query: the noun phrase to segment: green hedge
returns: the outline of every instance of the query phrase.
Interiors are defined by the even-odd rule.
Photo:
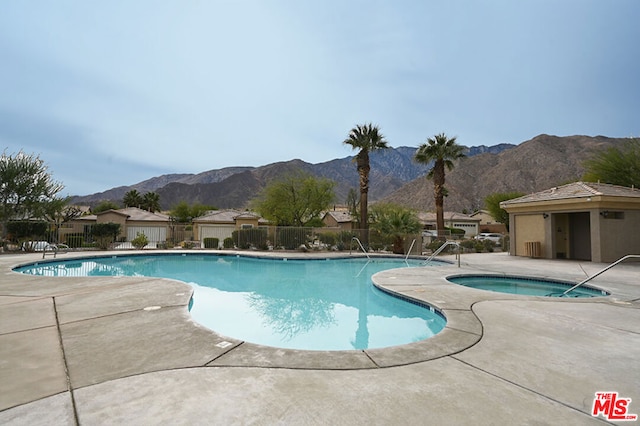
[[[212,237],[208,237],[203,239],[204,248],[209,249],[218,249],[219,245],[219,238]]]
[[[117,236],[120,232],[121,225],[113,222],[106,223],[97,223],[93,225],[91,229],[91,233],[92,237],[96,240],[98,247],[102,249],[108,249],[111,243],[115,242]]]
[[[333,232],[320,232],[322,233],[318,233],[318,239],[319,239],[321,243],[325,244],[330,247],[335,246],[338,239],[338,237],[337,233]]]
[[[13,239],[16,241],[24,239],[30,239],[34,240],[43,238],[47,232],[48,226],[48,222],[36,221],[11,221],[7,223],[7,232],[12,235]]]

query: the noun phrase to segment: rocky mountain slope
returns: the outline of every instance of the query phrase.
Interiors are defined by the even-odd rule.
[[[469,211],[482,207],[484,196],[494,192],[520,191],[527,193],[545,189],[552,186],[580,179],[584,171],[581,163],[594,152],[616,144],[624,140],[604,137],[575,136],[563,137],[540,135],[519,145],[503,144],[490,147],[484,146],[468,148],[468,157],[457,164],[454,170],[448,173],[446,187],[449,194],[445,201],[446,210]],[[127,191],[135,189],[142,193],[154,191],[159,194],[162,209],[169,209],[181,201],[211,205],[221,208],[244,208],[272,180],[301,169],[314,175],[335,180],[336,203],[343,204],[350,189],[358,189],[358,176],[352,156],[316,164],[295,160],[275,163],[259,167],[231,167],[194,174],[174,174],[155,177],[133,185],[114,188],[104,192],[72,199],[73,203],[93,205],[105,200],[120,202]],[[432,183],[425,178],[428,168],[413,161],[416,147],[401,147],[371,153],[371,187],[369,197],[370,202],[383,201],[393,202],[422,210],[434,210]]]
[[[484,198],[491,193],[517,191],[527,193],[534,192],[581,179],[584,173],[583,162],[595,152],[615,145],[625,140],[599,136],[595,137],[579,136],[560,137],[543,134],[520,144],[516,147],[496,154],[483,154],[467,158],[456,163],[456,167],[446,175],[446,187],[448,194],[444,201],[446,210],[455,211],[472,211],[482,207]],[[422,177],[408,183],[397,191],[385,197],[383,201],[398,203],[417,209],[428,211],[436,210],[433,194],[433,183]]]
[[[259,167],[232,167],[195,174],[174,174],[155,177],[133,185],[114,188],[103,192],[75,198],[71,202],[78,204],[97,205],[100,201],[110,200],[119,203],[127,191],[135,189],[142,194],[153,190],[159,194],[162,209],[169,209],[180,201],[210,205],[220,208],[244,208],[267,183],[296,170],[303,170],[317,176],[335,180],[336,203],[343,203],[350,189],[358,189],[358,174],[352,156],[343,158],[316,164],[295,160],[275,163]],[[414,162],[415,147],[401,147],[375,152],[370,155],[371,167],[370,181],[371,179],[370,200],[374,201],[390,194],[407,183],[426,173],[428,167]],[[469,148],[469,156],[489,152],[497,153],[515,146],[508,144],[503,144],[490,147],[482,146]]]

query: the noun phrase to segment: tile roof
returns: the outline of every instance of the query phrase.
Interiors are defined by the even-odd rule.
[[[252,212],[229,209],[230,210],[217,210],[209,212],[203,216],[194,219],[194,222],[207,222],[230,223],[234,223],[236,219],[241,218],[250,219],[254,218],[258,219],[259,223],[268,223],[268,221],[257,214]]]
[[[349,212],[345,211],[328,211],[326,214],[330,215],[332,217],[339,223],[346,223],[354,221],[352,216]]]
[[[502,202],[501,205],[509,206],[515,204],[534,202],[571,199],[576,198],[583,198],[597,196],[624,197],[635,197],[640,198],[640,190],[636,188],[630,188],[621,186],[599,183],[574,182],[569,184],[563,185]]]
[[[155,213],[135,207],[130,207],[126,208],[120,209],[115,212],[123,214],[127,216],[127,220],[136,221],[169,221],[169,216],[159,213]]]
[[[460,213],[454,212],[444,212],[443,216],[445,221],[449,221],[454,220],[460,221],[479,222],[481,219],[474,218],[468,215]],[[436,212],[419,212],[418,215],[419,220],[423,222],[436,222]]]

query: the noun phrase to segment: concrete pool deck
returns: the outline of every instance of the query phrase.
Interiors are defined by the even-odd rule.
[[[144,277],[83,277],[51,278],[23,275],[10,271],[15,265],[42,260],[42,254],[0,255],[0,424],[32,425],[165,424],[561,424],[566,425],[607,424],[603,416],[590,416],[595,392],[618,392],[620,398],[632,398],[627,414],[640,414],[640,262],[620,264],[589,283],[612,292],[612,296],[587,299],[566,299],[514,296],[471,289],[445,282],[444,276],[468,273],[490,273],[524,275],[579,281],[607,266],[588,262],[520,258],[501,253],[462,255],[460,268],[455,264],[384,271],[373,277],[377,285],[412,298],[426,301],[441,310],[448,319],[446,330],[429,340],[392,348],[341,352],[298,351],[264,347],[221,336],[193,322],[187,310],[192,288],[181,282]],[[97,253],[87,252],[58,255],[63,260]]]

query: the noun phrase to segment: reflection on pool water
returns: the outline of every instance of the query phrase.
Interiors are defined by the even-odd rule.
[[[254,343],[284,348],[314,350],[340,350],[378,348],[405,344],[429,338],[443,329],[446,323],[442,315],[427,306],[414,304],[389,295],[375,288],[370,281],[374,273],[387,269],[421,265],[419,261],[378,258],[317,259],[313,260],[256,258],[232,255],[186,254],[114,256],[39,263],[15,269],[19,272],[45,276],[148,276],[177,279],[189,283],[195,290],[190,314],[199,323],[223,335]]]
[[[459,275],[457,276],[450,276],[446,279],[453,283],[477,289],[512,294],[535,296],[584,298],[585,297],[608,296],[608,292],[593,287],[585,286],[581,286],[572,290],[566,294],[563,294],[577,283],[570,282],[521,276],[483,275]]]

